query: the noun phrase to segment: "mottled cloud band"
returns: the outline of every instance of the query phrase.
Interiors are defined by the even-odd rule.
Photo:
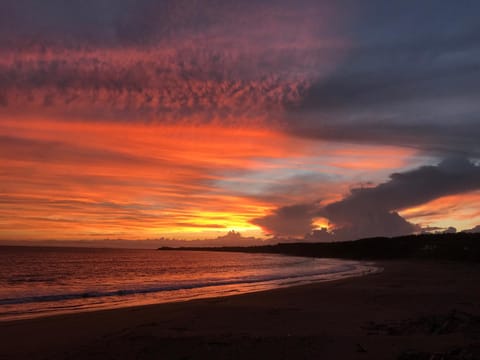
[[[305,1],[302,7],[293,7],[287,2],[258,3],[249,1],[243,3],[208,1],[114,1],[71,3],[47,1],[40,5],[35,1],[6,2],[1,5],[15,19],[16,27],[8,27],[0,38],[2,57],[0,61],[0,107],[21,113],[30,112],[66,115],[82,119],[160,121],[221,121],[225,123],[238,123],[239,118],[255,121],[273,114],[279,114],[287,105],[297,103],[311,82],[332,68],[334,60],[339,57],[344,46],[341,38],[323,38],[320,31],[328,25],[328,8],[316,6],[311,2]],[[44,29],[39,33],[36,27]]]

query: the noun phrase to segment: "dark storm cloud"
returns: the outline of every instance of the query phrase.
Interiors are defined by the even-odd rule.
[[[293,236],[303,235],[311,231],[313,224],[313,220],[315,216],[316,206],[309,204],[298,204],[279,208],[271,214],[264,217],[255,219],[251,221],[252,224],[257,225],[264,229],[267,232],[274,235]]]
[[[303,126],[297,123],[293,132],[300,136],[309,138],[350,143],[358,143],[384,145],[394,145],[416,149],[437,156],[451,155],[480,157],[480,126],[478,120],[453,120],[449,123],[430,120],[424,122],[422,117],[416,122],[389,121],[385,119],[378,121],[372,121],[371,118],[361,118],[355,121],[347,122],[336,121],[317,123],[313,125]]]
[[[344,199],[321,207],[317,205],[308,205],[292,206],[277,209],[274,213],[263,218],[257,219],[252,222],[262,227],[268,232],[279,234],[300,221],[304,226],[295,230],[306,230],[316,217],[325,217],[336,227],[335,238],[339,240],[343,240],[374,236],[396,236],[419,231],[420,227],[407,221],[399,215],[396,211],[426,203],[430,201],[444,196],[468,192],[480,189],[480,166],[476,165],[465,158],[450,158],[444,160],[436,166],[424,166],[411,171],[392,174],[389,180],[374,187],[352,189]],[[285,236],[292,233],[285,232]]]
[[[475,15],[480,9],[480,4],[472,1],[451,2],[447,1],[402,2],[390,3],[371,1],[365,3],[362,13],[350,26],[351,47],[348,54],[332,73],[318,80],[306,91],[300,104],[291,107],[288,117],[290,131],[298,135],[336,141],[365,142],[413,147],[438,154],[457,152],[480,156],[478,138],[480,131],[480,106],[477,93],[480,80],[480,27]]]
[[[341,201],[328,205],[319,212],[333,223],[341,226],[339,232],[340,238],[354,238],[378,235],[393,236],[411,233],[419,229],[401,217],[394,211],[419,205],[444,196],[467,192],[480,189],[480,167],[463,158],[453,158],[442,161],[438,166],[425,166],[408,172],[392,174],[389,181],[372,188],[361,188],[353,189],[349,195]]]

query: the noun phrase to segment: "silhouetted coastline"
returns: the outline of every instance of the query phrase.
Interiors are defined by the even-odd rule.
[[[480,262],[480,233],[461,233],[453,234],[430,234],[412,235],[390,238],[383,237],[369,238],[346,242],[318,243],[297,242],[293,243],[281,243],[274,245],[248,246],[244,247],[235,246],[229,247],[211,247],[207,249],[203,247],[182,247],[178,248],[162,247],[157,250],[221,251],[230,252],[269,253],[311,257],[338,258],[361,260],[416,259],[434,259]]]

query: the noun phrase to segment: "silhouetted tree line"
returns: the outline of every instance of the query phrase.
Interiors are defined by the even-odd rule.
[[[480,261],[480,233],[457,233],[455,234],[430,234],[412,235],[390,238],[383,237],[369,238],[346,242],[324,243],[281,243],[274,245],[267,245],[243,247],[227,247],[203,248],[199,247],[167,248],[160,249],[167,250],[221,251],[255,253],[269,253],[299,256],[331,258],[340,258],[360,260],[410,259],[436,259],[466,261]]]

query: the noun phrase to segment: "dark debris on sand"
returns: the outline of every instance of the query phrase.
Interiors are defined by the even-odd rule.
[[[382,323],[371,322],[364,328],[372,335],[401,336],[423,335],[430,336],[437,336],[455,334],[460,334],[466,339],[478,339],[480,335],[480,316],[473,315],[465,312],[453,310],[446,314],[423,316],[416,319],[409,319],[401,321],[393,321]],[[430,352],[411,350],[403,352],[398,356],[397,360],[480,360],[480,346],[471,344],[463,347],[454,347],[442,352]]]
[[[395,321],[383,323],[379,323],[371,322],[364,328],[372,334],[379,334],[395,336],[411,335],[415,334],[438,335],[442,335],[456,333],[461,333],[470,336],[480,336],[480,317],[464,312],[453,310],[448,314],[424,316],[417,319],[410,319],[402,321]]]
[[[405,352],[401,354],[398,358],[398,360],[480,360],[480,347],[468,347],[466,348],[455,348],[451,350],[444,352],[438,352],[432,353],[409,351]]]

